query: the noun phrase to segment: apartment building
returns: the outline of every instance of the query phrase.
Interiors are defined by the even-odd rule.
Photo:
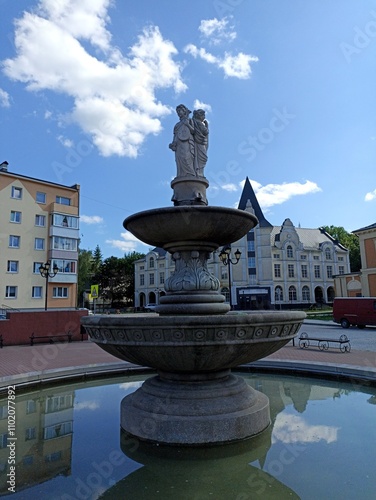
[[[0,167],[0,308],[27,309],[43,309],[48,302],[48,308],[75,308],[77,300],[77,273],[79,230],[79,199],[80,189],[79,185],[67,186],[14,173],[9,171],[7,162],[3,162]],[[51,272],[55,267],[56,275],[47,279],[41,276],[40,267],[49,262]]]
[[[342,275],[350,272],[349,251],[322,229],[316,229],[296,227],[288,217],[280,226],[273,226],[264,216],[249,180],[247,177],[238,207],[254,214],[258,219],[258,225],[250,231],[240,240],[232,244],[232,258],[237,248],[242,253],[237,264],[228,266],[223,265],[219,257],[220,249],[212,254],[212,258],[208,262],[208,268],[220,281],[220,291],[232,305],[236,309],[248,310],[278,308],[305,308],[315,303],[331,303],[334,298],[334,275]],[[165,280],[174,270],[174,264],[169,255],[161,249],[155,248],[135,264],[135,304],[138,308],[151,303],[159,304],[159,298],[164,292],[161,271]]]

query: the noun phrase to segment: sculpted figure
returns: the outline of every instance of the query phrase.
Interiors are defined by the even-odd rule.
[[[194,166],[194,161],[195,147],[193,135],[194,133],[194,129],[193,120],[188,116],[191,112],[187,107],[182,104],[177,106],[176,110],[180,120],[174,127],[173,136],[173,140],[171,144],[169,144],[169,148],[175,152],[175,157],[177,168],[177,176],[196,176],[196,172]]]
[[[207,162],[208,136],[209,132],[207,119],[206,121],[205,116],[205,111],[201,109],[193,111],[194,137],[195,144],[194,163],[195,171],[197,176],[204,176],[203,170]]]

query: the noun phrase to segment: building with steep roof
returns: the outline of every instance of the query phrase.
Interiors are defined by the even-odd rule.
[[[240,199],[238,208],[254,214],[260,222],[240,240],[232,244],[232,250],[240,249],[241,255],[239,262],[231,266],[230,273],[228,266],[223,265],[219,257],[220,248],[208,262],[208,269],[219,278],[222,292],[235,309],[251,310],[259,309],[308,307],[316,303],[331,303],[334,298],[334,276],[349,273],[349,251],[322,229],[312,229],[296,227],[288,217],[280,226],[274,226],[265,218],[250,182],[247,177]],[[173,262],[169,255],[159,249],[155,249],[136,264],[136,290],[135,305],[141,307],[151,301],[158,304],[160,295],[164,292],[160,273],[163,268],[163,281],[174,271]]]

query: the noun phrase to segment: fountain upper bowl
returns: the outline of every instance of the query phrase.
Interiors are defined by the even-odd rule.
[[[207,246],[213,249],[226,245],[238,240],[245,234],[258,224],[258,220],[254,215],[242,210],[212,206],[180,206],[176,207],[166,207],[139,212],[130,216],[124,220],[123,226],[140,240],[150,245],[168,249],[181,242],[189,242],[200,247]]]

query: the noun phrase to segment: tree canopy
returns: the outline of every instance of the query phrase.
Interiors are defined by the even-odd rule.
[[[359,243],[359,239],[354,233],[349,233],[342,227],[333,226],[333,225],[331,226],[323,226],[322,230],[323,229],[335,239],[342,245],[349,250],[349,254],[350,266],[351,272],[356,272],[360,271],[361,267],[360,247]]]

